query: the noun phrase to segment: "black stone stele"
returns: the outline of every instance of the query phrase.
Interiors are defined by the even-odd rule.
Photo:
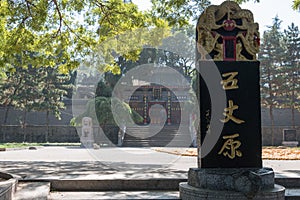
[[[184,200],[206,199],[211,200],[246,200],[250,199],[257,200],[284,200],[285,188],[279,185],[274,184],[274,173],[272,169],[262,168],[261,120],[259,72],[259,62],[257,58],[260,42],[258,23],[255,23],[251,10],[243,9],[236,3],[232,1],[225,1],[220,5],[210,5],[199,17],[196,29],[197,64],[199,64],[198,84],[199,88],[198,95],[200,110],[200,130],[198,136],[199,149],[198,162],[198,168],[190,168],[188,176],[188,183],[179,183],[180,198]],[[207,144],[213,144],[212,140],[216,142],[211,151],[207,155],[208,148]],[[216,73],[216,76],[205,77],[208,71]],[[219,96],[220,106],[216,100]],[[212,77],[218,79],[211,82]],[[219,132],[219,129],[223,124],[223,129]]]
[[[201,159],[201,168],[262,168],[261,149],[261,122],[260,101],[259,70],[259,62],[253,62],[237,61],[233,62],[223,61],[200,61],[200,71],[201,73],[201,68],[210,67],[215,63],[221,75],[223,80],[220,86],[225,90],[226,96],[227,108],[224,108],[224,119],[220,119],[224,124],[222,132],[216,144],[212,150],[208,155]],[[201,143],[204,139],[210,126],[211,105],[210,96],[206,85],[200,74],[200,113],[201,123],[200,127],[201,137]]]

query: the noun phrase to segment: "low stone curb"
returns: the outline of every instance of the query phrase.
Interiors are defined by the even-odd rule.
[[[1,172],[0,173],[0,178],[4,179],[4,181],[0,181],[0,200],[12,200],[15,194],[18,182],[18,180],[21,178],[18,176]]]
[[[179,183],[183,182],[187,182],[187,179],[165,179],[115,179],[97,180],[75,179],[23,179],[18,182],[51,182],[51,190],[60,191],[119,191],[123,190],[127,191],[144,190],[179,190]],[[275,183],[283,186],[287,188],[300,188],[300,178],[275,178]]]

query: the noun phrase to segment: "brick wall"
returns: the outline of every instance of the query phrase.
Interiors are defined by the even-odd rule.
[[[275,146],[280,146],[282,142],[283,138],[283,130],[286,129],[292,129],[291,127],[285,126],[278,126],[273,128],[273,142]],[[262,143],[264,146],[268,146],[272,145],[272,130],[271,126],[263,126],[262,129]],[[296,126],[298,127],[295,127],[297,134],[297,138],[296,138],[300,145],[300,126]]]
[[[76,142],[80,142],[81,129],[80,127],[66,126],[49,126],[48,142],[55,142],[60,143],[69,142],[71,143]],[[0,143],[13,142],[23,142],[24,134],[23,130],[21,126],[13,125],[7,125],[5,126],[0,126]],[[27,126],[25,130],[25,142],[37,142],[41,143],[46,142],[45,139],[47,130],[46,126]],[[112,132],[104,134],[102,130],[98,127],[93,127],[94,136],[96,143],[104,143],[112,145],[117,143],[117,128],[112,134]],[[283,137],[283,129],[291,129],[291,127],[285,126],[278,126],[273,128],[274,145],[277,146],[281,145]],[[272,141],[271,126],[262,126],[262,143],[264,146],[268,146],[272,145]],[[300,126],[296,126],[297,135],[297,139],[300,145]],[[108,129],[113,130],[112,127]]]
[[[21,126],[15,125],[5,125],[1,126],[0,127],[0,143],[15,142],[23,142],[25,137],[25,142],[36,142],[41,143],[46,142],[47,127],[45,126],[33,126],[29,125],[24,129],[21,128]],[[60,143],[69,142],[71,143],[80,141],[79,136],[75,127],[69,126],[49,126],[48,142],[55,142]]]

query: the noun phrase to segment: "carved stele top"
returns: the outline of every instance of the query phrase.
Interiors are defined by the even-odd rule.
[[[245,9],[241,9],[237,3],[230,1],[226,1],[219,5],[211,5],[202,13],[198,20],[197,27],[197,48],[200,55],[200,60],[212,59],[218,61],[256,61],[256,55],[259,51],[260,40],[259,35],[259,27],[258,23],[254,23],[253,15],[251,11]]]
[[[88,117],[83,117],[82,120],[82,126],[85,127],[92,127],[92,118]]]

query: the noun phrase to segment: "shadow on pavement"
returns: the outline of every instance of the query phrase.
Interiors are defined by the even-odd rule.
[[[1,164],[0,171],[15,174],[20,176],[24,179],[93,179],[103,179],[126,178],[185,178],[187,174],[187,171],[167,168],[165,165],[133,164],[129,164],[124,162],[115,162],[85,161],[72,162],[70,161],[54,162],[32,161],[2,161]]]

